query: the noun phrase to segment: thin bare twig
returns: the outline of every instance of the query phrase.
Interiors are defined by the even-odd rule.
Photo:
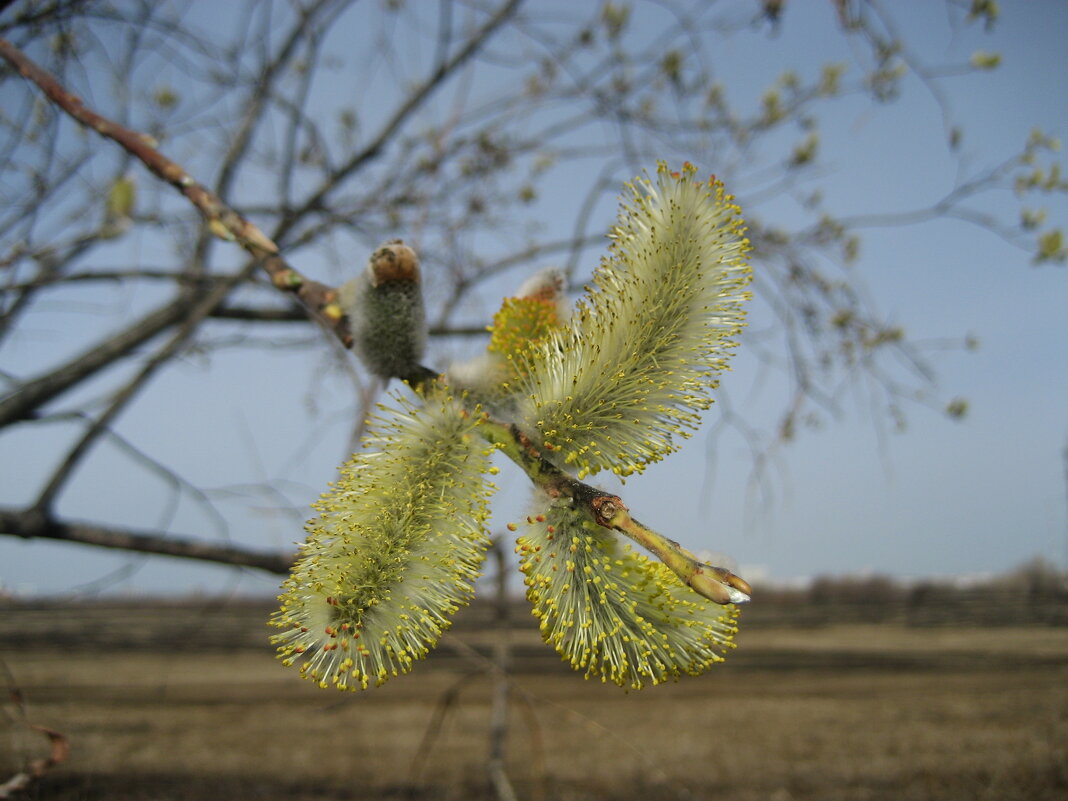
[[[326,183],[303,203],[301,208],[290,219],[294,221],[310,211],[321,209],[327,198],[339,184],[369,161],[378,156],[405,122],[452,73],[477,54],[492,34],[515,13],[523,0],[507,0],[465,44],[452,58],[439,64],[432,74],[412,92],[380,129],[377,134],[369,143],[333,172]],[[280,238],[292,226],[291,222],[282,224],[276,232],[276,237]]]
[[[256,226],[222,201],[217,195],[195,180],[178,164],[165,157],[157,148],[152,137],[136,132],[86,108],[80,98],[67,91],[55,78],[38,66],[10,42],[0,38],[0,55],[26,79],[38,86],[52,102],[75,120],[116,143],[143,163],[151,172],[186,196],[206,220],[211,231],[221,238],[237,242],[254,257],[257,262],[270,276],[276,287],[295,296],[348,347],[352,343],[348,323],[336,303],[336,293],[333,288],[306,278],[280,257],[278,246]]]
[[[9,701],[14,705],[17,717],[21,723],[32,731],[40,733],[49,741],[50,747],[48,756],[30,760],[24,768],[0,784],[0,799],[14,798],[31,788],[33,784],[55,766],[65,761],[69,755],[69,744],[65,735],[53,729],[30,722],[25,706],[22,692],[15,683],[14,677],[6,663],[0,660],[0,664],[7,678],[7,693]]]

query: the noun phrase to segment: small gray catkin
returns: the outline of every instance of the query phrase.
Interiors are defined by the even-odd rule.
[[[365,270],[339,288],[339,303],[348,318],[354,339],[354,350],[369,371],[382,378],[407,378],[418,374],[427,339],[427,331],[418,258],[414,250],[399,240],[391,240],[374,251]]]

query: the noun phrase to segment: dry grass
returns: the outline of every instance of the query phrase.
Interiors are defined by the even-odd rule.
[[[707,676],[630,694],[583,680],[558,664],[525,621],[513,635],[518,647],[508,769],[523,799],[730,799],[734,801],[870,799],[982,799],[1043,801],[1068,797],[1068,628],[912,629],[882,625],[748,631],[730,662]],[[319,690],[276,663],[256,635],[226,651],[210,638],[173,637],[170,649],[146,634],[149,629],[181,634],[189,611],[174,610],[139,621],[135,648],[56,640],[13,648],[20,630],[39,613],[8,610],[0,634],[5,660],[25,695],[31,719],[64,732],[72,743],[71,759],[41,782],[31,796],[43,799],[340,799],[461,799],[486,797],[485,766],[492,680],[447,647],[413,673],[368,693],[347,695]],[[22,760],[44,751],[44,742],[13,725],[0,742],[0,781]],[[423,739],[445,696],[454,698],[428,751],[414,766]],[[486,632],[463,626],[456,636],[479,648],[489,640]],[[260,610],[218,610],[226,620],[244,615],[252,626]]]

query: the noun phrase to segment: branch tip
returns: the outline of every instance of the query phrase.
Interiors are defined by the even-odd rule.
[[[700,595],[720,605],[748,603],[751,599],[751,587],[744,580],[725,569],[703,564],[698,564],[688,582],[689,586]]]

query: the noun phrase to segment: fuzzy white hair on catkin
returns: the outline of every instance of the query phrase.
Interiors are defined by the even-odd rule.
[[[611,236],[612,245],[567,325],[550,336],[528,356],[520,389],[519,421],[525,432],[539,432],[542,445],[578,468],[580,477],[606,468],[626,477],[673,451],[699,425],[700,413],[711,404],[711,394],[745,323],[744,310],[750,273],[746,258],[748,246],[739,210],[718,181],[696,182],[691,166],[678,175],[661,164],[655,182],[643,178],[630,185]]]
[[[291,575],[284,584],[280,607],[271,624],[285,630],[272,638],[285,665],[299,664],[302,675],[325,687],[356,691],[407,671],[434,646],[456,610],[469,601],[489,542],[485,527],[487,500],[494,486],[486,480],[491,450],[474,432],[478,419],[448,397],[429,398],[423,408],[398,400],[398,407],[383,407],[361,449],[341,470],[339,478],[315,506],[320,515],[308,523],[308,536]]]
[[[374,252],[364,270],[338,289],[338,302],[348,319],[353,338],[353,351],[368,370],[379,378],[405,377],[417,368],[425,352],[428,333],[417,258],[413,251],[398,241],[388,243]],[[385,268],[394,268],[384,278],[376,273],[375,266],[382,267],[385,260]],[[407,270],[395,270],[395,262],[402,256]],[[384,254],[394,258],[384,260]]]
[[[540,270],[529,277],[521,284],[515,296],[519,298],[540,298],[546,301],[553,303],[558,317],[562,321],[566,321],[569,316],[569,312],[567,300],[567,278],[564,272],[556,267],[548,267]]]
[[[534,517],[516,541],[530,601],[544,640],[555,648],[572,667],[591,677],[632,689],[702,673],[725,658],[723,654],[734,646],[736,607],[721,606],[698,596],[665,566],[633,551],[611,532],[591,522],[583,513],[565,506],[549,505],[546,514]]]
[[[485,400],[489,405],[502,406],[515,391],[502,386],[511,374],[506,357],[501,353],[487,352],[476,355],[470,359],[455,362],[449,365],[445,372],[447,383],[451,386],[465,390]],[[562,322],[568,320],[569,312],[566,292],[567,280],[563,271],[554,266],[542,269],[526,278],[515,293],[515,298],[538,298],[552,304],[558,320]]]

